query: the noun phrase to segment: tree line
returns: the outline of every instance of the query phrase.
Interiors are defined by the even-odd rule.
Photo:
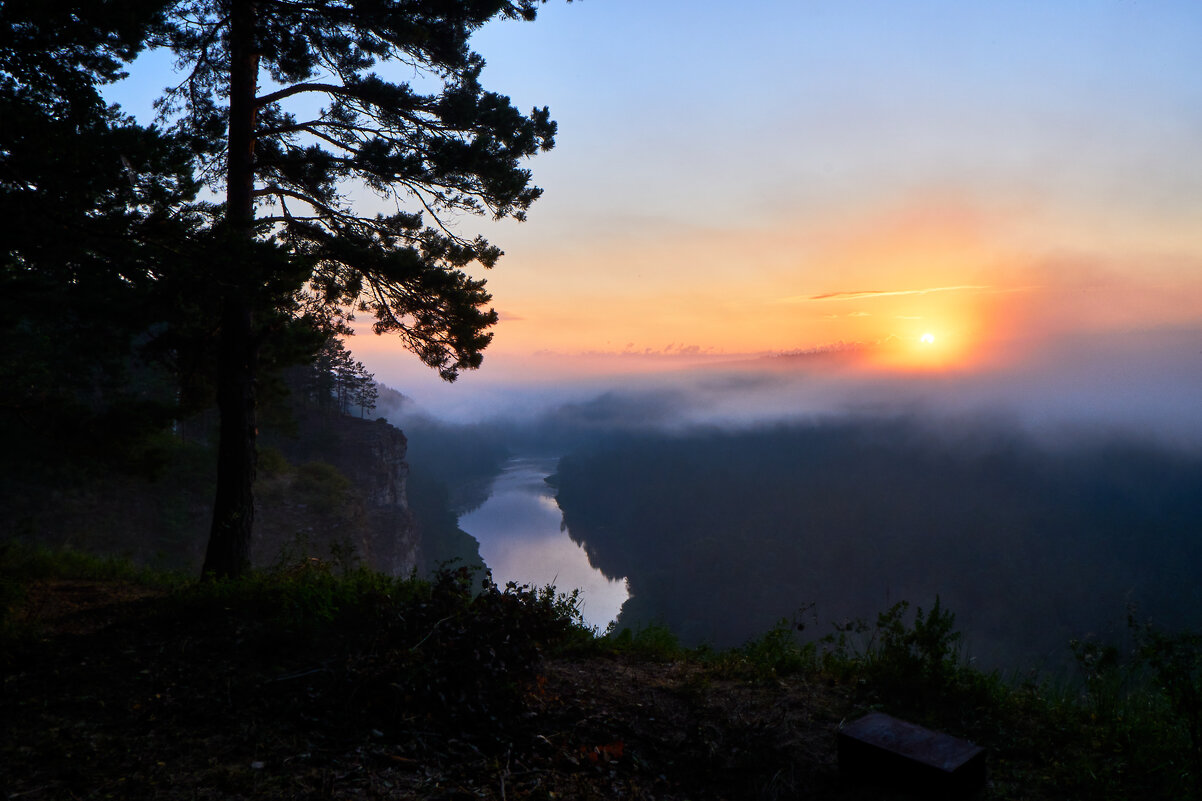
[[[289,370],[285,378],[289,388],[306,405],[324,414],[357,415],[364,418],[375,409],[381,389],[364,364],[356,360],[340,339],[332,338],[324,343],[311,362]]]
[[[105,431],[125,441],[216,404],[219,420],[215,497],[204,574],[231,577],[249,569],[261,380],[290,365],[327,361],[336,404],[369,408],[371,380],[329,342],[346,333],[355,313],[371,315],[375,333],[392,335],[448,381],[479,365],[497,319],[485,283],[467,270],[495,266],[502,251],[484,238],[462,236],[448,223],[463,214],[522,220],[540,193],[523,161],[553,146],[556,127],[545,107],[525,113],[479,83],[484,60],[470,48],[470,36],[490,19],[534,19],[539,0],[380,3],[376,0],[102,0],[82,5],[53,0],[7,0],[0,8],[0,211],[6,226],[0,253],[0,334],[9,345],[0,359],[0,380],[9,388],[2,412],[9,430]],[[104,101],[104,89],[146,48],[166,48],[176,56],[178,71],[157,103],[159,122],[144,126]],[[351,185],[364,186],[397,208],[392,214],[366,214],[348,200]],[[391,81],[381,73],[398,63],[410,82]]]
[[[697,430],[675,434],[618,434],[581,445],[558,464],[558,500],[569,532],[607,576],[628,578],[631,595],[618,622],[627,627],[666,624],[688,644],[736,645],[807,606],[805,635],[827,631],[831,622],[868,617],[902,599],[929,608],[937,596],[959,616],[969,654],[994,667],[1031,667],[1064,659],[1069,639],[1124,629],[1130,604],[1168,630],[1195,627],[1201,622],[1197,576],[1202,572],[1202,457],[1099,434],[1059,444],[1043,443],[996,424],[958,430],[926,420],[849,419],[738,431]]]

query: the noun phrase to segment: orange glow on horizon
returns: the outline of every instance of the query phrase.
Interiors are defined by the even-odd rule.
[[[919,372],[961,369],[974,366],[974,354],[969,342],[964,338],[942,330],[938,335],[929,331],[917,337],[893,337],[869,353],[869,367],[891,371]]]
[[[1181,246],[1163,253],[1142,241],[1081,240],[1030,204],[978,205],[967,195],[909,197],[890,207],[864,207],[765,222],[762,228],[660,230],[622,237],[606,231],[595,240],[510,253],[489,282],[500,317],[480,376],[520,374],[523,379],[554,381],[570,376],[652,373],[759,360],[770,354],[830,353],[821,360],[784,361],[884,373],[983,372],[1028,359],[1064,336],[1202,322],[1202,253]],[[349,344],[353,352],[379,358],[410,359],[393,339],[364,335]]]

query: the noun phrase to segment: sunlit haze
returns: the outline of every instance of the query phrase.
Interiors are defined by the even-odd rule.
[[[1062,409],[1164,423],[1166,411],[1197,434],[1202,381],[1202,81],[1202,11],[1195,2],[916,3],[825,3],[761,0],[740,4],[590,0],[547,3],[534,24],[511,22],[486,27],[473,40],[488,62],[482,81],[523,108],[548,105],[560,127],[556,149],[529,164],[545,194],[523,224],[460,220],[461,231],[481,231],[507,252],[488,280],[501,319],[481,370],[445,387],[395,341],[362,334],[348,344],[379,378],[448,416],[473,417],[521,409],[531,388],[550,403],[621,385],[760,364],[780,353],[800,374],[824,376],[783,406],[915,397],[1012,406],[1031,416]],[[149,56],[112,96],[138,114],[165,79]]]

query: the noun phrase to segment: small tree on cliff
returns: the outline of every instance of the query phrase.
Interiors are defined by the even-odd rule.
[[[217,489],[204,573],[238,575],[247,569],[253,516],[256,422],[255,382],[261,348],[303,293],[332,310],[355,309],[374,313],[376,333],[392,333],[447,381],[478,365],[496,319],[484,282],[463,272],[471,263],[492,267],[502,253],[484,239],[459,236],[445,225],[447,215],[469,213],[521,219],[539,194],[521,160],[552,146],[555,126],[544,107],[524,116],[505,97],[485,91],[478,81],[484,61],[468,47],[470,35],[493,17],[533,19],[539,0],[179,0],[161,34],[187,71],[185,81],[163,98],[162,106],[191,136],[206,140],[206,176],[225,197],[217,215],[221,259],[212,265],[212,281],[221,306],[218,382],[220,425]],[[356,212],[346,196],[348,185],[364,186],[396,204],[394,214]],[[399,62],[419,86],[391,82],[371,71],[378,63]]]
[[[360,417],[373,409],[378,395],[373,376],[362,362],[356,361],[338,337],[331,337],[320,349],[310,364],[289,370],[290,377],[287,381],[290,392],[299,396],[303,402],[322,414],[331,415],[349,414],[352,406],[360,406]]]

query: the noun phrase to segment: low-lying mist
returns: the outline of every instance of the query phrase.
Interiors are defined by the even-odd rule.
[[[900,599],[929,607],[937,595],[959,618],[969,655],[988,665],[1018,668],[1057,665],[1068,655],[1067,640],[1092,634],[1119,637],[1130,608],[1169,627],[1202,626],[1202,431],[1202,337],[1195,332],[1163,331],[1066,340],[990,369],[901,373],[864,370],[852,349],[759,358],[609,379],[497,388],[486,421],[458,430],[512,451],[560,456],[558,500],[567,530],[606,576],[628,578],[632,597],[621,612],[620,625],[667,624],[688,643],[737,644],[813,603],[806,637],[827,633],[833,621],[873,615]]]
[[[452,423],[490,422],[535,429],[602,433],[615,430],[678,430],[705,424],[736,429],[768,423],[846,416],[923,416],[946,426],[974,427],[986,421],[1051,439],[1075,435],[1122,434],[1177,448],[1202,448],[1202,329],[1160,330],[1074,336],[995,348],[979,365],[946,370],[890,370],[865,367],[858,347],[792,354],[737,358],[712,356],[687,360],[653,357],[579,363],[516,380],[484,370],[453,386],[425,378],[396,384],[385,372],[382,379],[401,388],[427,414]]]

